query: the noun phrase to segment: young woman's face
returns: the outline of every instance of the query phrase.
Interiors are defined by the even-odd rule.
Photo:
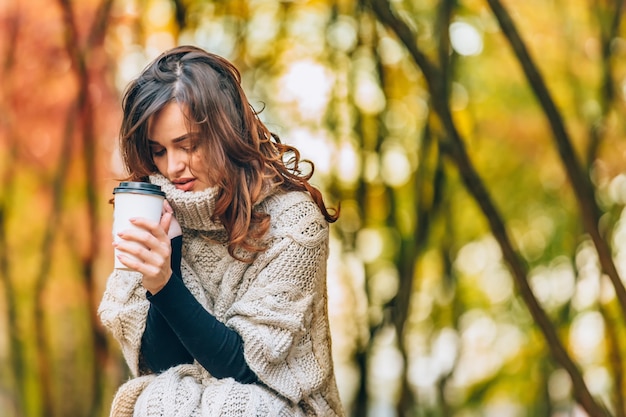
[[[185,191],[201,191],[211,186],[207,179],[208,166],[200,150],[196,148],[192,139],[192,133],[188,129],[188,124],[183,109],[177,102],[171,102],[150,118],[148,126],[148,138],[154,163],[161,174],[168,178],[178,189]]]

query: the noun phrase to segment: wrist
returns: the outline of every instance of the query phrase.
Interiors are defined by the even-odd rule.
[[[151,295],[155,295],[165,287],[169,281],[172,275],[171,269],[170,272],[165,279],[158,282],[155,282],[151,280],[147,283],[145,279],[142,281],[142,285]]]

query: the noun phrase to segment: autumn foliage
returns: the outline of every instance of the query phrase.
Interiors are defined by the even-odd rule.
[[[626,290],[623,285],[626,262],[626,229],[622,214],[626,199],[626,117],[626,33],[623,1],[420,1],[400,0],[334,1],[66,0],[29,0],[0,2],[0,414],[4,417],[106,416],[113,393],[128,374],[116,344],[102,329],[95,313],[112,264],[110,191],[122,174],[116,152],[121,93],[127,81],[161,50],[180,43],[193,43],[228,57],[242,70],[244,89],[270,128],[316,163],[315,179],[332,205],[341,200],[342,216],[333,226],[329,275],[329,305],[338,380],[345,407],[352,416],[557,415],[624,416]]]

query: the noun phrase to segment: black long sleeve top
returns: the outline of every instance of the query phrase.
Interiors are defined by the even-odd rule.
[[[247,364],[243,352],[243,342],[239,334],[222,323],[202,307],[184,284],[180,268],[181,260],[182,236],[172,239],[172,253],[171,260],[173,274],[167,284],[156,294],[146,293],[150,304],[146,325],[141,342],[141,353],[143,364],[153,372],[161,372],[169,368],[180,364],[191,363],[196,360],[212,375],[217,378],[231,377],[242,383],[252,383],[259,380]]]

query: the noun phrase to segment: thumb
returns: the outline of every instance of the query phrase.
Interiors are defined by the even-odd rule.
[[[162,216],[160,220],[160,226],[162,227],[166,234],[168,234],[172,220],[172,213],[168,212],[165,212]]]

